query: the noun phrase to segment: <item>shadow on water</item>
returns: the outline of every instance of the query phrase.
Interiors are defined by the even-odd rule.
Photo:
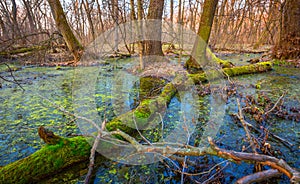
[[[43,98],[47,99],[71,112],[75,111],[72,96],[74,68],[53,68],[25,67],[13,73],[27,91],[23,92],[16,85],[2,81],[2,87],[0,91],[0,165],[5,165],[27,156],[39,149],[43,144],[37,134],[37,128],[42,125],[47,127],[56,133],[63,136],[69,136],[80,134],[75,119],[66,115],[49,104]],[[94,96],[85,99],[93,98],[96,103],[97,112],[100,117],[110,119],[137,106],[139,100],[138,83],[135,79],[129,80],[115,77],[119,71],[129,65],[130,60],[101,64],[99,71]],[[180,175],[175,171],[179,164],[167,159],[163,162],[138,166],[132,166],[107,160],[97,169],[94,183],[180,183]],[[285,90],[287,93],[284,102],[286,106],[300,106],[300,87],[299,83],[300,75],[299,69],[287,69],[275,67],[273,71],[266,73],[236,77],[232,79],[243,85],[237,92],[256,96],[262,92],[268,94],[275,102]],[[294,119],[283,119],[277,118],[269,127],[270,131],[291,142],[295,146],[293,152],[276,140],[267,141],[280,153],[278,157],[285,159],[292,167],[299,167],[300,163],[299,154],[300,123]],[[237,112],[235,97],[228,99],[224,124],[218,134],[217,141],[220,147],[235,150],[242,150],[242,146],[246,144],[244,130],[233,121],[230,114]],[[191,157],[189,159],[196,162],[198,166],[190,166],[185,172],[205,171],[219,163],[220,168],[227,166],[222,172],[224,177],[219,180],[223,183],[231,183],[253,171],[253,165],[243,164],[237,165],[216,157],[204,157],[197,158]],[[171,101],[163,118],[165,131],[171,130],[180,119],[181,106],[180,97],[175,96]],[[196,128],[189,143],[194,145],[201,136],[202,126],[208,120],[209,110],[209,96],[199,97],[200,113]],[[186,177],[186,182],[192,182],[196,179],[203,181],[214,174],[215,170],[208,175],[202,175],[195,177],[190,176]],[[282,180],[273,179],[271,183],[290,183],[286,177]],[[128,99],[117,104],[119,110],[116,113],[115,98]],[[150,131],[148,138],[155,138],[157,131]],[[81,183],[84,179],[84,175],[72,182]],[[2,71],[0,76],[10,77],[7,72]],[[83,67],[78,71],[85,72],[90,67]],[[245,118],[250,122],[254,122],[249,116]],[[115,92],[120,89],[122,93]],[[255,87],[260,84],[259,88]]]

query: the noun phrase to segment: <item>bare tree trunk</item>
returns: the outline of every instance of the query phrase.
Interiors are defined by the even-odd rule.
[[[12,16],[13,22],[12,29],[13,27],[12,32],[12,38],[15,38],[16,35],[20,36],[20,35],[17,19],[17,7],[16,2],[15,0],[11,0],[12,4]]]
[[[147,40],[145,46],[145,55],[158,55],[162,56],[163,54],[162,50],[161,37],[162,32],[161,28],[162,24],[161,22],[156,25],[151,25],[150,29],[149,27],[147,33],[150,34],[155,34],[155,40]],[[163,11],[164,7],[164,0],[150,0],[150,1],[147,18],[149,20],[153,19],[158,20],[162,20]]]
[[[101,7],[99,1],[100,0],[96,0],[98,13],[98,17],[100,22],[101,29],[101,33],[104,29],[104,25],[102,17],[102,12]]]
[[[138,18],[139,23],[138,21],[139,40],[138,46],[139,48],[139,58],[140,68],[141,70],[144,69],[144,63],[143,59],[144,47],[143,38],[139,35],[143,35],[141,34],[142,32],[142,22],[141,22],[143,18],[144,10],[143,12],[143,7],[142,0],[137,0]]]
[[[136,16],[134,4],[134,0],[130,0],[130,15],[131,21],[135,21],[136,20]],[[135,52],[135,43],[131,43],[131,45],[130,52],[133,53]],[[132,33],[131,36],[132,38]]]
[[[5,24],[4,23],[1,16],[0,17],[0,26],[2,31],[2,35],[0,35],[1,36],[5,39],[8,38],[8,35]]]
[[[134,0],[130,0],[130,14],[131,20],[136,20],[135,10],[134,5]]]
[[[114,23],[115,31],[114,36],[115,34],[114,43],[114,49],[113,47],[114,52],[118,52],[119,51],[118,46],[119,35],[118,37],[119,28],[118,30],[119,19],[118,4],[118,0],[111,0],[112,4],[111,2],[112,7],[111,8],[112,12],[112,16]]]
[[[174,12],[174,0],[170,0],[170,21],[173,22]]]
[[[181,24],[182,22],[182,21],[181,17],[182,19],[181,12],[182,0],[179,0],[178,5],[178,12],[177,19],[177,23]]]
[[[75,61],[79,61],[80,58],[82,53],[83,48],[82,46],[73,33],[66,19],[63,9],[59,0],[48,0],[48,2],[51,8],[52,13],[56,23],[56,25],[58,29],[61,33],[67,45],[67,46],[72,53],[74,57]]]
[[[93,41],[95,40],[95,34],[94,25],[92,19],[91,13],[93,5],[92,7],[91,5],[91,9],[88,1],[89,0],[85,0],[85,1],[84,5],[87,17],[90,27],[90,29]]]
[[[286,59],[299,59],[300,57],[300,12],[300,0],[287,0],[285,5],[283,8],[283,16],[282,29],[279,42],[275,47],[273,53],[273,57],[277,58]]]
[[[28,22],[29,20],[30,30],[31,32],[35,32],[36,31],[36,27],[34,21],[32,10],[30,6],[28,1],[24,0],[23,1],[23,2],[25,6],[27,12]]]

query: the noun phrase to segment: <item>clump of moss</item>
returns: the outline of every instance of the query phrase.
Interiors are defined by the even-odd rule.
[[[139,99],[142,100],[151,97],[157,96],[162,91],[160,90],[165,84],[167,82],[163,79],[158,78],[154,77],[142,77],[140,80],[139,95]]]

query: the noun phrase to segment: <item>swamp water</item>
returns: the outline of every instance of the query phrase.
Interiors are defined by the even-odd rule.
[[[37,133],[37,128],[42,125],[59,135],[66,137],[81,134],[74,118],[66,115],[55,107],[53,103],[71,112],[78,108],[85,110],[87,115],[96,113],[103,118],[112,119],[116,114],[113,104],[114,100],[113,85],[118,83],[114,77],[125,66],[130,66],[130,59],[128,60],[100,64],[98,75],[93,96],[80,96],[81,100],[96,103],[94,112],[87,110],[83,104],[73,104],[74,80],[74,69],[66,67],[58,68],[32,67],[25,67],[13,73],[25,90],[24,92],[15,84],[2,81],[0,92],[0,165],[5,165],[27,156],[39,149],[43,144]],[[249,87],[238,89],[239,93],[255,95],[264,92],[276,101],[285,90],[287,93],[284,100],[286,106],[300,107],[300,69],[274,67],[273,71],[266,73],[236,77],[231,79]],[[95,183],[180,183],[180,174],[174,175],[177,163],[167,160],[163,163],[157,163],[139,166],[131,166],[107,160],[99,167],[96,174]],[[300,122],[293,120],[276,119],[273,124],[268,127],[270,131],[294,144],[292,150],[286,147],[280,142],[273,140],[268,141],[274,148],[282,153],[281,158],[285,159],[291,166],[299,168],[300,163],[299,154]],[[235,97],[229,99],[226,105],[226,114],[224,118],[224,123],[220,130],[216,141],[220,143],[220,147],[236,150],[241,150],[243,144],[242,139],[245,135],[243,128],[234,123],[230,114],[237,112]],[[231,183],[242,176],[252,173],[253,166],[244,163],[237,165],[216,157],[210,158],[203,157],[199,158],[190,158],[198,163],[213,166],[220,163],[221,168],[226,166],[223,171],[225,178],[221,183]],[[171,101],[163,118],[166,128],[172,129],[172,122],[180,121],[181,103],[175,96]],[[198,125],[208,120],[209,108],[209,96],[199,98],[200,111]],[[119,109],[127,110],[136,106],[137,92],[134,88],[128,90],[124,97],[128,100],[120,105]],[[200,131],[202,127],[196,127],[190,143],[194,144]],[[95,68],[94,67],[78,67],[75,72],[84,73]],[[0,75],[8,79],[12,79],[9,73],[2,70]],[[131,80],[123,80],[122,84],[133,86]],[[74,183],[80,183],[84,180],[84,176],[72,181]],[[281,177],[280,183],[289,183],[287,177]],[[184,172],[192,172],[199,168],[191,167]],[[153,131],[148,138],[155,137],[157,131]],[[200,177],[185,180],[192,182]],[[257,90],[254,85],[261,85]],[[203,171],[210,170],[208,166]]]

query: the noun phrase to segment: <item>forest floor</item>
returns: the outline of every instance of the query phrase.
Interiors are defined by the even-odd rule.
[[[32,50],[27,50],[23,48],[15,51],[11,51],[6,53],[0,53],[0,63],[15,63],[24,66],[32,65],[39,66],[51,67],[66,66],[86,66],[87,64],[82,61],[75,62],[70,52],[63,49],[49,50],[50,49]],[[230,48],[215,48],[214,51],[217,56],[221,56],[235,54],[261,54],[261,56],[257,58],[253,58],[246,62],[253,64],[262,61],[268,61],[272,60],[271,55],[271,46],[265,46],[259,49],[255,49],[248,47],[243,47],[239,49],[234,47]],[[288,66],[298,68],[300,68],[300,59],[296,59],[292,60],[286,60],[282,61],[276,60],[275,62],[280,66]],[[170,57],[179,57],[179,49],[171,49],[168,45],[164,45],[163,49],[165,56]],[[116,56],[112,55],[108,57],[115,57],[116,59],[124,57],[131,57],[128,54],[124,55],[120,54],[122,55]],[[135,53],[131,55],[131,56],[136,57],[139,55]],[[184,51],[182,56],[185,56],[185,53],[189,53],[189,51]],[[90,65],[97,65],[97,63],[87,63]],[[182,71],[182,67],[181,69],[176,68],[176,71]],[[168,66],[161,65],[161,67],[166,67]],[[146,67],[150,65],[147,63]]]

